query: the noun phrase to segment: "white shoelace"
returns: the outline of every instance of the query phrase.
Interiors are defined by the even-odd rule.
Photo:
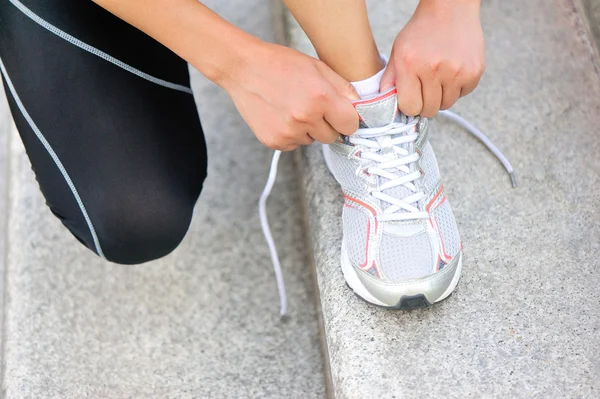
[[[259,199],[259,217],[264,236],[267,242],[276,278],[280,301],[280,316],[283,317],[286,315],[287,307],[287,299],[285,285],[281,269],[280,262],[275,244],[273,239],[268,221],[266,209],[266,202],[271,192],[277,176],[278,163],[281,155],[281,151],[274,151],[269,174],[266,185]]]
[[[410,172],[409,165],[421,157],[415,152],[411,153],[398,145],[414,142],[417,138],[418,134],[409,134],[392,137],[412,130],[418,120],[409,118],[406,124],[396,123],[380,128],[370,128],[360,129],[360,133],[349,137],[350,142],[375,150],[363,152],[362,158],[374,161],[376,165],[367,168],[366,173],[384,177],[389,180],[380,186],[379,190],[370,192],[373,196],[390,204],[382,214],[378,216],[378,220],[403,220],[429,217],[426,212],[422,212],[413,204],[423,198],[425,194],[417,189],[413,182],[421,176],[419,171]],[[276,180],[278,164],[282,151],[275,151],[273,156],[268,180],[259,200],[259,214],[262,230],[268,245],[276,278],[280,301],[280,317],[285,316],[287,311],[287,301],[285,285],[277,252],[268,221],[266,209],[266,203]],[[514,170],[509,161],[484,133],[462,117],[450,111],[442,111],[438,113],[461,126],[485,145],[501,163],[509,175],[513,187],[517,186]],[[400,199],[387,195],[381,191],[403,185],[414,193],[407,197]],[[401,156],[393,159],[379,153],[381,149],[388,149]],[[391,170],[404,172],[400,175],[392,173]]]
[[[421,156],[416,152],[410,152],[400,145],[413,143],[419,138],[418,134],[413,131],[418,122],[418,118],[411,118],[405,123],[393,123],[383,127],[358,129],[354,135],[348,137],[351,144],[360,145],[363,149],[360,154],[361,159],[376,162],[371,166],[367,167],[364,171],[367,175],[376,175],[388,180],[379,186],[378,190],[373,190],[369,192],[375,198],[390,204],[376,219],[382,221],[420,219],[428,219],[428,213],[421,210],[414,204],[424,198],[426,194],[416,186],[413,182],[421,177],[421,172],[417,170],[411,170],[410,165],[418,161]],[[412,194],[401,199],[384,193],[384,191],[401,185],[407,188]]]

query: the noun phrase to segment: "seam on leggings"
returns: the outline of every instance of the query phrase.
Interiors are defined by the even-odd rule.
[[[71,178],[57,155],[51,146],[37,126],[29,114],[21,101],[1,59],[0,60],[0,69],[8,87],[16,103],[22,114],[34,132],[53,160],[63,176],[69,187],[85,219],[93,239],[97,254],[103,258],[105,258],[97,235],[94,227],[81,198]]]
[[[153,76],[139,70],[96,48],[88,44],[65,32],[41,18],[18,0],[8,0],[24,14],[39,25],[68,42],[105,60],[131,73],[158,85],[190,94],[194,93],[189,87],[164,80]]]

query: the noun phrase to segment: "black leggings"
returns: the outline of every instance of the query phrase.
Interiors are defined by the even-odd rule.
[[[141,263],[164,256],[176,248],[188,230],[193,210],[206,176],[206,145],[191,90],[186,62],[153,39],[109,13],[89,0],[0,0],[0,56],[4,85],[13,117],[31,162],[42,192],[50,209],[81,243],[109,261],[126,264]]]

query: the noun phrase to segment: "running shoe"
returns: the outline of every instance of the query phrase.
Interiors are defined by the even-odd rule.
[[[462,269],[462,247],[455,219],[441,183],[439,169],[427,134],[428,122],[426,118],[403,116],[397,109],[396,90],[392,89],[376,98],[355,102],[355,107],[360,117],[360,127],[354,135],[347,137],[340,136],[335,143],[323,147],[326,163],[344,191],[345,201],[343,209],[343,239],[341,253],[342,270],[347,283],[360,297],[373,304],[392,309],[411,309],[428,306],[447,298],[457,286]],[[259,212],[261,224],[270,252],[280,297],[280,314],[285,317],[287,310],[286,291],[279,258],[267,218],[266,203],[275,182],[281,152],[275,150],[267,183],[259,201]],[[464,118],[450,111],[440,111],[439,115],[454,122],[480,141],[501,163],[510,177],[513,188],[517,186],[514,170],[509,161],[484,133]]]
[[[341,266],[346,281],[358,296],[369,302],[383,307],[397,309],[411,309],[428,306],[447,298],[457,286],[461,274],[462,260],[462,246],[455,218],[443,187],[435,155],[428,139],[428,120],[420,117],[407,117],[398,111],[396,90],[392,89],[378,97],[353,103],[360,117],[360,127],[352,136],[341,136],[333,144],[323,147],[326,163],[344,192],[343,221],[343,238],[341,252]]]

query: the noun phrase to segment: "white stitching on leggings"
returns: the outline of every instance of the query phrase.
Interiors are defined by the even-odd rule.
[[[99,57],[127,71],[156,84],[172,89],[192,94],[192,90],[186,86],[169,82],[165,80],[157,78],[141,71],[123,62],[100,50],[92,46],[87,44],[63,31],[41,18],[18,0],[8,0],[24,14],[32,20],[44,28],[74,45]]]
[[[28,123],[59,169],[72,192],[86,221],[93,239],[98,255],[105,259],[98,237],[80,196],[64,166],[51,146],[32,119],[25,108],[18,95],[1,59],[0,60],[0,69],[5,79],[5,81],[16,103],[22,114]]]

